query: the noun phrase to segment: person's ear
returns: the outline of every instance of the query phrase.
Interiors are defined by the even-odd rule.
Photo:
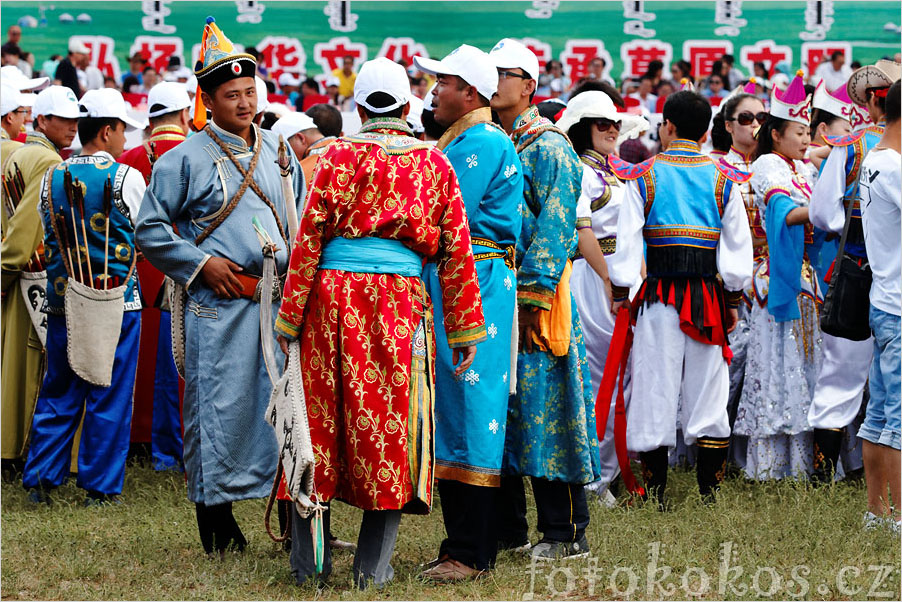
[[[213,106],[213,101],[212,96],[205,91],[201,90],[200,95],[201,93],[201,98],[203,105],[209,109]]]
[[[534,93],[536,89],[536,81],[530,78],[531,79],[524,80],[526,84],[523,89],[523,94],[521,95],[528,97]]]
[[[404,105],[404,106],[402,110],[402,119],[406,119],[409,113],[410,109],[410,104],[409,102]]]
[[[361,123],[365,123],[366,122],[368,118],[362,105],[357,105],[356,109],[361,122]]]
[[[725,119],[724,121],[725,129],[726,131],[732,135],[733,135],[734,132],[733,127],[733,122]]]

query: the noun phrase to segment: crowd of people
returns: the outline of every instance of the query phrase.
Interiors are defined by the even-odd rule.
[[[900,318],[902,314],[899,61],[887,59],[849,71],[836,54],[814,71],[814,82],[760,65],[745,75],[727,54],[701,82],[678,60],[667,79],[659,62],[617,89],[601,57],[590,60],[586,77],[570,83],[557,60],[540,69],[536,55],[516,39],[503,38],[488,52],[465,43],[440,60],[416,57],[410,66],[379,58],[355,68],[352,56],[327,77],[324,95],[316,79],[284,73],[273,83],[254,49],[237,50],[210,17],[193,71],[173,59],[162,78],[136,54],[122,80],[97,83],[79,43],[46,72],[21,70],[20,32],[10,29],[2,72],[3,464],[18,467],[31,503],[47,504],[73,471],[90,507],[120,503],[133,420],[148,419],[155,468],[184,470],[203,549],[212,555],[248,544],[232,512],[232,502],[278,493],[280,524],[290,540],[290,562],[296,582],[329,578],[333,550],[353,548],[356,585],[385,584],[395,575],[390,562],[403,513],[429,513],[437,489],[447,537],[421,577],[441,583],[477,578],[494,566],[498,550],[519,550],[539,562],[586,556],[590,503],[614,504],[618,496],[668,509],[667,475],[673,464],[694,464],[700,497],[712,505],[727,472],[755,481],[794,478],[822,486],[863,472],[868,497],[864,528],[900,531]],[[269,400],[283,368],[304,403],[287,436]],[[336,499],[364,510],[356,546],[331,538],[329,503]],[[541,540],[529,541],[524,477],[530,478]],[[142,94],[148,123],[137,120],[127,98]],[[128,133],[139,130],[142,142],[126,150]],[[362,126],[352,132],[346,114],[355,112]],[[651,137],[649,115],[662,115]]]

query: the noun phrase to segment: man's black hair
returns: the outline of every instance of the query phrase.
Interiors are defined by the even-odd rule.
[[[831,53],[830,57],[830,61],[832,61],[840,57],[844,57],[844,52],[840,50],[836,50]]]
[[[369,105],[378,108],[388,107],[396,103],[396,99],[392,96],[384,92],[376,91],[367,96],[366,100]],[[403,113],[404,105],[400,106],[387,112],[375,112],[363,106],[367,118],[401,118]]]
[[[304,113],[311,118],[321,134],[326,137],[338,137],[341,133],[343,124],[341,112],[334,106],[323,103],[313,105]]]
[[[77,127],[79,139],[83,145],[87,144],[95,139],[103,128],[108,125],[115,129],[120,120],[115,118],[86,118],[79,118]]]
[[[315,79],[308,77],[301,83],[301,87],[305,85],[316,90],[316,93],[320,93],[320,88],[319,84]]]
[[[434,117],[434,112],[431,110],[424,110],[422,113],[421,118],[426,135],[433,139],[438,140],[445,132],[447,128],[437,122]]]
[[[735,62],[735,57],[731,54],[725,54],[721,56],[721,60],[725,63],[732,66]]]
[[[892,123],[898,121],[900,118],[900,80],[897,80],[889,89],[885,100],[886,112],[885,116],[887,123]]]
[[[663,108],[663,118],[674,125],[679,138],[697,141],[701,139],[707,131],[711,118],[711,107],[708,101],[698,93],[687,90],[683,90],[672,94],[668,96]]]

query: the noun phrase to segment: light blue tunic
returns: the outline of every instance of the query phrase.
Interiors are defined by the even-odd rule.
[[[256,217],[278,247],[276,258],[279,275],[286,273],[289,254],[272,211],[249,187],[234,210],[214,232],[197,246],[193,241],[228,204],[244,178],[206,131],[197,133],[162,156],[156,163],[138,216],[137,237],[139,247],[154,266],[188,289],[185,319],[184,459],[190,500],[211,505],[269,495],[277,464],[277,448],[274,430],[263,418],[272,388],[261,353],[259,304],[249,299],[219,299],[198,276],[207,256],[224,257],[243,267],[246,275],[261,276],[264,258],[251,220]],[[248,148],[243,139],[210,125],[246,170],[256,148],[261,153],[254,175],[255,182],[274,205],[287,235],[287,214],[277,161],[278,135],[255,128],[255,149]],[[294,201],[300,215],[306,190],[300,166],[292,155]],[[276,345],[276,360],[279,367],[285,359]],[[273,302],[273,318],[280,304]]]
[[[459,378],[455,378],[452,354],[443,328],[436,328],[436,476],[482,486],[498,486],[500,479],[510,381],[510,348],[516,292],[516,274],[505,262],[504,251],[480,244],[479,238],[493,243],[502,249],[515,246],[521,227],[520,205],[523,198],[522,168],[513,144],[505,133],[492,124],[476,123],[452,140],[444,150],[457,175],[468,218],[488,338],[479,344],[475,360],[470,369]],[[424,280],[432,300],[437,324],[443,320],[441,289],[435,263],[428,263],[424,272]]]

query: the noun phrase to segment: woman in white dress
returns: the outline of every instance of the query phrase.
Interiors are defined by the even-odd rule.
[[[616,319],[610,311],[610,287],[605,258],[616,249],[616,229],[624,188],[607,163],[621,141],[638,136],[649,127],[647,121],[639,116],[618,112],[609,96],[602,91],[587,91],[572,97],[557,124],[569,137],[583,164],[582,189],[577,205],[578,253],[574,261],[570,285],[582,322],[593,390],[598,392]],[[614,406],[612,402],[605,435],[599,446],[601,461],[601,479],[587,487],[609,503],[614,499],[606,492],[611,481],[620,473],[614,443]]]
[[[749,437],[744,472],[749,478],[761,480],[789,477],[805,478],[812,469],[812,436],[807,417],[822,357],[818,313],[822,299],[817,276],[807,254],[813,242],[813,229],[807,216],[815,170],[804,158],[809,144],[810,97],[806,96],[801,76],[797,75],[784,92],[775,90],[771,105],[771,116],[758,132],[757,158],[751,166],[754,198],[767,240],[767,254],[756,256],[753,284],[754,299],[750,312],[750,331],[744,383],[733,433]]]

